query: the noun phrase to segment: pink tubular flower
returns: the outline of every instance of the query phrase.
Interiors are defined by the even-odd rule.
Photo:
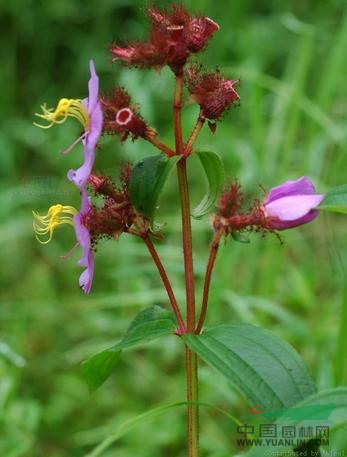
[[[91,235],[85,223],[86,219],[92,208],[89,197],[83,188],[81,192],[82,199],[81,210],[72,218],[78,244],[82,247],[82,257],[78,261],[78,265],[85,268],[85,269],[80,276],[79,281],[79,285],[86,294],[90,292],[94,273],[94,254],[91,243]]]
[[[314,186],[310,180],[306,177],[302,177],[296,180],[289,180],[271,190],[264,201],[263,210],[268,221],[269,228],[276,230],[283,230],[301,225],[312,221],[318,214],[317,208],[324,198],[323,194],[317,194]]]
[[[45,104],[41,106],[43,112],[35,114],[49,123],[45,125],[35,123],[35,125],[41,128],[47,129],[56,124],[64,123],[68,117],[72,117],[78,120],[83,128],[83,132],[63,153],[65,154],[69,152],[78,144],[82,141],[84,148],[84,164],[77,170],[70,170],[67,177],[81,189],[87,181],[93,166],[95,147],[101,135],[103,120],[103,115],[98,97],[99,83],[98,77],[96,74],[92,59],[89,64],[91,76],[88,87],[90,92],[87,99],[71,99],[61,98],[55,108],[47,108]]]
[[[84,162],[81,167],[76,170],[70,170],[68,173],[68,178],[81,190],[86,183],[89,177],[93,167],[95,156],[95,149],[102,132],[103,118],[103,114],[98,96],[99,88],[99,79],[96,73],[93,61],[91,59],[90,64],[90,69],[91,77],[88,84],[89,93],[88,98],[83,101],[86,107],[88,114],[88,120],[89,120],[86,132],[82,140],[84,148]]]
[[[80,286],[85,293],[89,293],[92,282],[94,270],[94,253],[92,247],[92,239],[91,232],[88,221],[93,209],[86,191],[82,188],[82,202],[80,212],[73,207],[60,204],[56,204],[50,207],[46,215],[40,215],[33,211],[34,221],[33,227],[37,239],[42,245],[51,242],[54,231],[60,226],[66,224],[74,227],[77,240],[76,244],[64,258],[69,257],[79,244],[82,249],[82,256],[78,262],[78,265],[85,267],[85,271],[81,275],[79,281]]]

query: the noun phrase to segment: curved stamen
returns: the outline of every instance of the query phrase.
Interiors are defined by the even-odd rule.
[[[47,129],[51,127],[55,124],[60,124],[65,122],[68,117],[74,117],[81,123],[85,130],[88,130],[89,126],[89,115],[87,110],[82,100],[80,99],[72,99],[62,98],[58,103],[55,109],[53,108],[47,108],[45,104],[41,106],[43,114],[35,113],[35,115],[49,122],[49,125],[43,125],[36,123],[33,124],[41,128]]]
[[[52,238],[54,231],[59,225],[66,224],[74,226],[72,219],[77,213],[77,211],[74,207],[70,206],[66,206],[59,204],[57,204],[50,207],[46,215],[41,216],[37,213],[33,211],[33,215],[34,219],[33,226],[36,238],[42,244],[46,244],[50,242]],[[45,235],[49,235],[48,239],[44,240],[40,239],[40,237]]]

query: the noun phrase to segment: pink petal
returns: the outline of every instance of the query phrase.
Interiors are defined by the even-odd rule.
[[[311,181],[307,177],[303,176],[296,180],[289,180],[276,187],[272,188],[266,198],[265,203],[266,204],[270,203],[280,198],[288,196],[301,195],[311,195],[316,193],[315,187]]]
[[[324,197],[323,195],[318,194],[314,195],[297,195],[279,198],[269,203],[265,204],[265,209],[268,216],[272,217],[277,218],[282,221],[293,221],[300,218],[304,216],[320,204]]]
[[[98,99],[99,85],[99,79],[96,73],[94,64],[93,60],[90,60],[89,64],[91,77],[88,84],[89,93],[88,96],[88,112],[91,113],[94,109],[96,105]]]

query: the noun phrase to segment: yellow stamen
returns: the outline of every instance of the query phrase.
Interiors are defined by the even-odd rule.
[[[49,125],[43,125],[36,123],[33,124],[39,127],[46,129],[51,127],[55,124],[60,124],[64,122],[69,117],[73,117],[77,119],[82,125],[87,132],[89,125],[89,115],[81,99],[72,99],[62,98],[55,109],[51,108],[48,109],[44,103],[41,107],[43,114],[35,113],[35,115],[49,122]]]
[[[73,216],[77,214],[77,210],[71,206],[66,206],[59,204],[57,204],[50,207],[46,215],[42,216],[37,213],[33,211],[34,220],[33,225],[35,235],[38,241],[42,244],[46,244],[50,242],[52,238],[54,230],[61,224],[65,224],[74,225],[72,220]],[[45,235],[49,235],[48,239],[44,240],[39,239]]]

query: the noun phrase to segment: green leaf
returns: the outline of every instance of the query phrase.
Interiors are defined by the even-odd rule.
[[[328,191],[323,201],[319,206],[318,209],[328,211],[340,213],[347,214],[347,184],[333,188],[329,191]]]
[[[180,158],[179,156],[168,159],[160,155],[154,155],[146,158],[137,163],[134,168],[131,175],[129,187],[131,201],[137,211],[141,213],[148,218],[151,223],[153,220],[159,197],[163,187],[170,173]]]
[[[223,187],[225,178],[224,167],[219,155],[214,152],[210,151],[204,151],[202,152],[198,152],[196,153],[203,167],[206,174],[208,180],[208,184],[209,188],[207,193],[197,207],[193,210],[192,215],[195,218],[200,218],[204,215],[209,212],[214,205]]]
[[[166,310],[158,306],[153,306],[142,311],[137,315],[130,325],[125,335],[120,343],[121,345],[121,349],[129,348],[138,344],[152,340],[160,337],[174,333],[176,326],[176,321],[171,311]]]
[[[233,324],[231,325],[221,325],[210,329],[199,335],[187,334],[181,336],[185,343],[204,360],[214,367],[238,388],[252,405],[257,405],[267,410],[289,407],[315,392],[315,388],[304,362],[290,345],[272,333],[260,327],[244,324]]]
[[[91,392],[98,389],[108,378],[112,372],[117,363],[120,356],[121,351],[114,348],[110,348],[94,355],[89,358],[83,362],[82,367],[82,374],[86,381]]]
[[[95,391],[99,387],[106,381],[113,371],[116,365],[122,350],[136,346],[136,345],[150,341],[154,339],[174,333],[176,327],[174,315],[169,311],[158,306],[154,306],[140,312],[131,323],[126,333],[121,341],[112,347],[102,351],[92,356],[82,363],[82,374],[86,380],[88,386],[91,391]]]
[[[297,431],[302,427],[313,427],[313,434],[315,438],[316,426],[329,426],[329,434],[347,424],[347,387],[339,387],[323,391],[310,396],[296,405],[295,408],[299,408],[316,407],[311,409],[311,414],[305,415],[305,419],[295,420],[288,421],[285,417],[276,421],[277,429],[277,436],[281,437],[281,430],[282,426],[294,426]],[[270,444],[266,446],[266,455],[275,455],[270,451],[276,451],[276,455],[288,455],[288,451],[292,448],[289,446],[281,445],[277,443],[276,447]],[[251,449],[246,455],[248,457],[264,457],[264,446],[258,446]],[[324,415],[328,405],[334,405],[333,410],[328,419],[320,420],[314,419],[318,416],[320,411]],[[311,439],[307,437],[307,442]]]

